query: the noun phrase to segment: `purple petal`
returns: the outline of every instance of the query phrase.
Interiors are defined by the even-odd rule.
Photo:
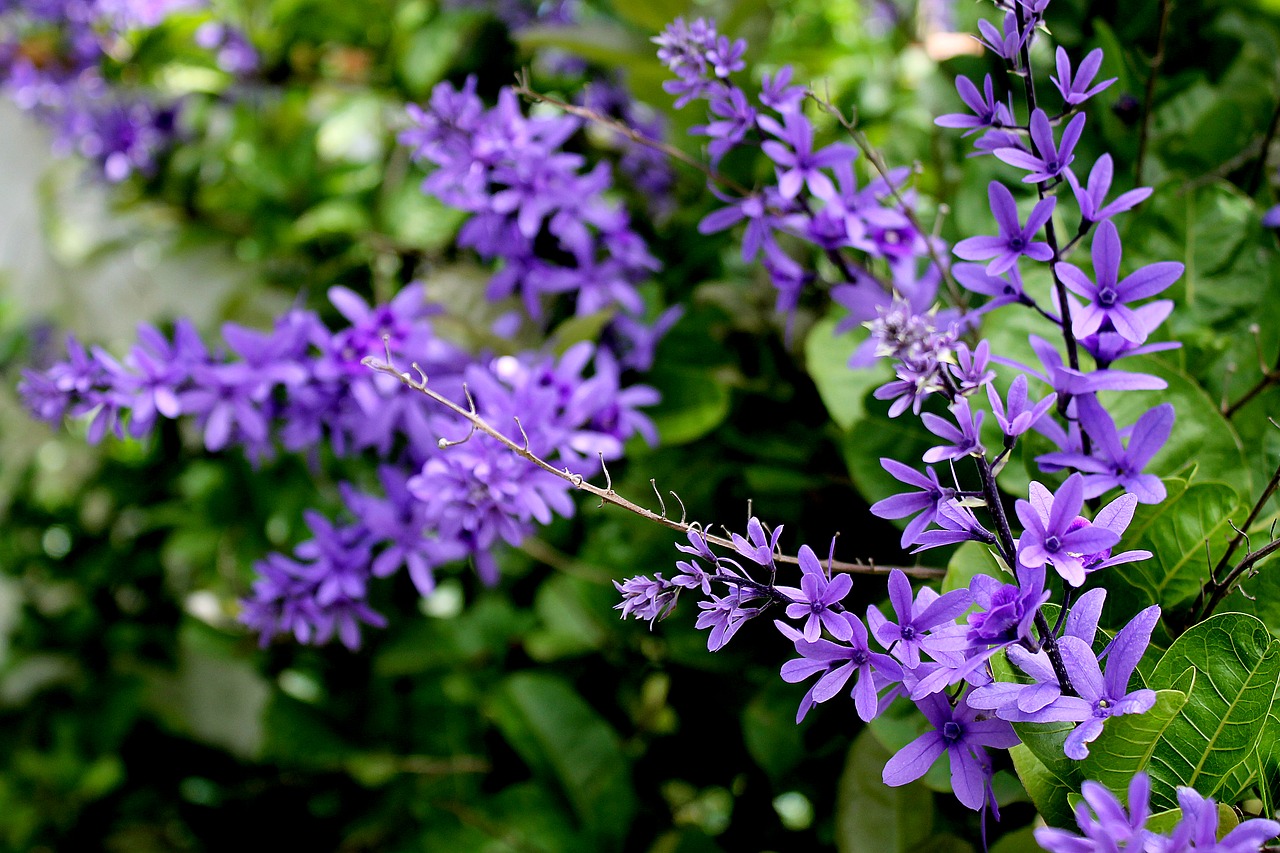
[[[946,749],[945,743],[937,731],[930,731],[913,741],[889,759],[882,772],[882,779],[887,786],[900,786],[919,779],[927,772]]]

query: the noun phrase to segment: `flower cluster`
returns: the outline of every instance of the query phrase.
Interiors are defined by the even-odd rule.
[[[816,279],[816,271],[784,250],[777,237],[783,233],[812,245],[829,260],[837,275],[832,295],[853,312],[855,324],[875,318],[878,309],[889,306],[893,292],[917,305],[928,306],[936,299],[941,278],[932,259],[945,251],[945,245],[916,228],[912,193],[904,188],[909,169],[892,170],[859,187],[853,166],[859,150],[841,142],[817,148],[814,124],[802,113],[807,89],[792,84],[793,70],[789,65],[764,78],[756,98],[733,82],[733,75],[744,68],[745,42],[719,34],[713,21],[678,19],[656,39],[659,57],[676,77],[663,85],[667,92],[677,95],[677,108],[697,99],[707,100],[711,121],[692,130],[709,138],[708,151],[713,166],[736,147],[757,146],[774,166],[775,181],[756,191],[717,195],[727,205],[706,216],[699,225],[701,233],[715,233],[745,222],[741,259],[748,263],[760,259],[778,292],[778,312],[792,312],[806,285]],[[883,264],[887,273],[873,273],[872,264]],[[862,353],[861,364],[869,361],[869,353]]]
[[[1013,724],[1075,723],[1062,748],[1069,759],[1083,759],[1109,718],[1150,710],[1156,693],[1130,684],[1161,614],[1156,605],[1137,613],[1104,649],[1097,648],[1104,590],[1075,595],[1090,574],[1152,556],[1144,550],[1117,550],[1138,504],[1163,501],[1164,484],[1145,470],[1170,435],[1174,412],[1169,404],[1154,406],[1130,426],[1117,425],[1099,394],[1162,389],[1163,379],[1112,367],[1123,358],[1170,347],[1149,338],[1173,307],[1168,300],[1150,301],[1182,275],[1182,264],[1156,263],[1122,274],[1122,246],[1111,218],[1143,201],[1151,191],[1137,188],[1108,201],[1113,175],[1110,157],[1102,156],[1082,182],[1074,170],[1076,146],[1085,126],[1084,104],[1113,81],[1094,82],[1103,56],[1095,50],[1076,68],[1059,48],[1054,82],[1063,100],[1063,113],[1050,117],[1036,102],[1029,82],[1025,125],[1012,102],[999,99],[989,75],[980,87],[961,77],[956,86],[970,112],[940,117],[938,124],[978,135],[976,147],[1017,169],[1037,197],[1024,219],[1011,188],[996,180],[988,189],[997,234],[961,240],[953,250],[964,262],[947,271],[918,261],[940,247],[909,227],[906,209],[883,204],[893,182],[859,193],[853,182],[854,150],[837,145],[815,151],[813,127],[800,112],[801,90],[789,87],[790,69],[764,81],[760,112],[728,79],[743,68],[744,45],[717,33],[713,23],[676,21],[658,40],[660,56],[677,78],[666,87],[682,103],[706,98],[718,120],[694,131],[709,136],[712,164],[757,129],[772,137],[761,145],[776,167],[777,184],[709,216],[702,230],[715,231],[747,219],[743,257],[776,269],[789,261],[773,237],[781,229],[805,237],[836,262],[848,248],[888,260],[889,281],[858,273],[831,295],[871,332],[858,361],[873,356],[892,360],[896,376],[874,394],[890,403],[890,416],[915,412],[938,443],[923,454],[924,473],[898,460],[882,459],[883,467],[910,490],[876,502],[873,514],[907,521],[901,544],[916,551],[967,542],[979,543],[993,554],[1004,573],[975,575],[966,587],[941,594],[927,586],[914,591],[904,571],[889,574],[890,614],[872,605],[861,618],[844,607],[849,577],[825,570],[808,545],[799,551],[800,586],[778,585],[778,540],[753,519],[747,535],[713,543],[733,547],[734,557],[719,556],[706,535],[692,529],[673,578],[637,577],[619,585],[623,614],[653,621],[670,613],[682,591],[701,592],[699,627],[710,628],[709,649],[719,649],[746,622],[776,604],[787,616],[774,622],[799,655],[781,670],[788,683],[817,677],[800,706],[798,718],[849,687],[859,717],[869,721],[900,695],[916,703],[932,728],[889,760],[882,778],[893,786],[919,779],[942,754],[949,754],[954,793],[969,808],[994,807],[990,750],[1018,743]],[[1040,370],[1000,357],[976,332],[992,311],[1013,305],[1033,310],[1055,327],[1068,354],[1036,335],[1030,339]],[[1041,26],[1047,2],[1009,1],[1002,27],[983,24],[983,41],[1019,74],[1028,74],[1027,53]],[[1036,459],[1045,476],[1064,476],[1056,489],[1034,481],[1010,521],[995,479],[1017,445],[1033,429],[1057,446]],[[968,311],[936,306],[939,279],[949,273],[981,303]],[[1078,209],[1077,232],[1069,242],[1058,241],[1055,219],[1064,213],[1060,186],[1070,190]],[[1044,296],[1026,290],[1020,268],[1029,263],[1047,264],[1053,290]],[[1050,568],[1065,590],[1055,626],[1043,611],[1051,599]],[[1091,273],[1066,260],[1072,251],[1092,235]],[[877,226],[893,222],[895,239],[876,242]],[[997,364],[1015,370],[1010,382],[998,386]],[[1094,500],[1117,488],[1121,494],[1100,507]]]
[[[119,52],[122,32],[158,27],[171,13],[199,5],[197,0],[45,0],[0,5],[0,82],[13,102],[55,129],[55,151],[77,154],[95,163],[104,179],[115,184],[134,174],[150,175],[176,138],[178,103],[157,101],[154,96],[115,87],[103,69]],[[240,33],[226,24],[210,21],[197,32],[197,44],[216,53],[218,65],[230,74],[243,74],[257,67],[257,54]]]
[[[222,329],[226,347],[210,351],[190,324],[180,320],[171,337],[144,325],[137,344],[122,360],[70,340],[67,361],[25,375],[20,390],[33,414],[52,423],[67,415],[89,419],[88,438],[96,442],[108,433],[144,439],[162,418],[194,420],[209,452],[236,446],[258,459],[283,451],[312,453],[323,444],[341,459],[371,453],[381,460],[382,496],[343,485],[344,504],[353,521],[337,525],[315,512],[307,517],[312,536],[289,556],[274,554],[263,561],[242,618],[267,640],[277,633],[292,633],[300,642],[325,642],[335,636],[354,647],[360,623],[381,623],[366,601],[368,580],[405,568],[422,595],[432,591],[434,567],[470,556],[483,580],[496,583],[495,546],[522,542],[535,525],[573,512],[568,483],[534,467],[486,437],[460,442],[455,419],[427,408],[427,402],[393,377],[370,372],[361,360],[385,355],[419,364],[442,394],[473,399],[478,413],[493,423],[519,423],[531,451],[588,475],[621,454],[623,443],[635,433],[656,442],[652,425],[638,409],[657,401],[656,392],[644,386],[622,387],[620,366],[610,353],[584,341],[557,358],[533,353],[473,358],[435,334],[422,286],[412,285],[387,304],[371,306],[346,288],[333,287],[329,297],[348,325],[330,332],[315,313],[297,308],[283,315],[268,334],[229,324]]]
[[[611,328],[626,367],[648,368],[655,335],[676,317],[670,313],[653,328],[642,323],[647,309],[636,286],[659,268],[621,206],[605,197],[613,182],[608,165],[603,162],[586,171],[584,157],[561,150],[564,143],[579,130],[580,121],[570,115],[525,117],[511,88],[501,90],[497,105],[487,109],[477,94],[474,76],[460,90],[448,82],[437,85],[426,108],[408,107],[414,126],[401,135],[401,142],[412,149],[415,157],[437,167],[423,182],[423,191],[471,215],[458,234],[458,246],[474,249],[483,260],[502,262],[488,287],[488,297],[496,300],[518,293],[529,316],[538,321],[546,315],[548,298],[573,293],[576,313],[583,315],[604,311],[620,313]]]

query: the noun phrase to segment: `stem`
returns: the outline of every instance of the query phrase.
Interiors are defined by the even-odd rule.
[[[1160,0],[1160,18],[1157,37],[1156,51],[1149,65],[1149,71],[1145,88],[1143,112],[1139,138],[1139,147],[1135,164],[1135,184],[1139,186],[1143,185],[1143,168],[1145,160],[1157,78],[1164,61],[1165,40],[1172,6],[1172,0]]]
[[[1245,573],[1251,571],[1256,564],[1276,551],[1280,549],[1280,538],[1261,548],[1247,554],[1231,572],[1221,585],[1217,586],[1208,601],[1199,621],[1206,619],[1213,613],[1217,606],[1232,590]]]
[[[1246,192],[1251,196],[1258,190],[1265,167],[1268,151],[1280,125],[1280,102],[1278,102],[1275,110],[1272,115],[1267,131],[1264,135],[1258,157],[1246,186]]]
[[[1280,466],[1278,466],[1271,479],[1252,508],[1243,526],[1236,528],[1236,534],[1229,543],[1224,553],[1212,570],[1208,581],[1200,591],[1189,613],[1194,614],[1200,613],[1196,622],[1208,617],[1217,605],[1231,590],[1231,586],[1255,563],[1268,553],[1275,542],[1258,552],[1251,552],[1220,582],[1218,578],[1242,543],[1247,542],[1247,532],[1260,515],[1263,509],[1280,486]],[[1254,554],[1261,554],[1250,561]]]
[[[609,483],[603,488],[590,483],[582,475],[556,467],[529,450],[527,441],[522,445],[504,435],[482,418],[472,405],[470,409],[462,407],[427,386],[427,377],[415,362],[412,366],[421,379],[416,380],[408,373],[399,371],[390,361],[384,362],[368,356],[361,362],[368,368],[394,377],[411,389],[423,394],[454,412],[470,424],[473,432],[478,431],[492,437],[516,455],[530,462],[539,468],[569,483],[575,488],[600,498],[601,503],[617,506],[656,524],[684,533],[697,528],[706,541],[729,550],[735,549],[730,539],[709,534],[697,523],[686,521],[683,511],[679,522],[668,517],[666,512],[656,513],[617,494]],[[829,567],[835,571],[884,576],[896,569],[910,576],[925,578],[941,578],[946,570],[930,567],[883,566],[870,562],[848,562],[832,560]],[[776,557],[777,562],[798,565],[798,557],[784,555]]]
[[[1007,517],[1000,499],[992,469],[986,457],[975,457],[988,507],[995,521],[1000,548],[1007,566],[1016,567],[1016,550]],[[1035,624],[1040,636],[1041,645],[1049,659],[1062,691],[1064,695],[1074,696],[1078,695],[1072,684],[1059,650],[1054,631],[1048,623],[1041,608],[1036,609]]]
[[[1255,398],[1259,394],[1272,385],[1280,383],[1280,355],[1278,355],[1275,365],[1270,369],[1264,371],[1261,379],[1236,401],[1221,408],[1221,413],[1228,419],[1232,418],[1242,408]]]

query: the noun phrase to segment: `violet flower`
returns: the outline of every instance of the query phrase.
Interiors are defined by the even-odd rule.
[[[1077,587],[1084,583],[1085,575],[1083,557],[1111,547],[1119,542],[1119,535],[1110,529],[1095,527],[1071,528],[1083,505],[1084,497],[1083,479],[1080,474],[1072,474],[1054,495],[1036,481],[1030,484],[1030,501],[1018,500],[1014,508],[1025,529],[1018,542],[1017,558],[1021,564],[1033,568],[1049,563],[1071,585]]]
[[[782,125],[767,115],[759,118],[760,127],[778,138],[781,142],[771,140],[763,142],[761,148],[777,166],[778,189],[782,197],[788,200],[796,198],[803,186],[807,185],[812,193],[819,198],[827,198],[835,194],[835,187],[831,180],[822,170],[853,160],[857,153],[855,149],[842,144],[833,144],[817,152],[813,151],[813,126],[804,115],[797,111],[784,114]]]
[[[988,399],[997,422],[1006,437],[1014,438],[1023,434],[1033,427],[1056,402],[1057,394],[1051,393],[1032,407],[1028,408],[1027,381],[1025,374],[1019,373],[1011,384],[1007,398],[1007,407],[993,385],[987,385]]]
[[[969,455],[981,455],[984,451],[980,441],[980,428],[985,413],[981,410],[975,413],[971,412],[968,398],[961,397],[951,405],[950,410],[958,425],[953,425],[944,419],[931,413],[921,414],[922,421],[929,431],[949,442],[949,444],[932,447],[921,457],[925,463],[935,463],[945,460],[961,459]]]
[[[1125,850],[1144,851],[1154,834],[1144,827],[1149,817],[1150,780],[1146,772],[1138,771],[1129,782],[1127,810],[1113,793],[1100,783],[1090,780],[1083,781],[1081,793],[1084,800],[1075,807],[1075,817],[1083,837],[1064,829],[1041,826],[1033,831],[1036,842],[1049,853],[1087,853]]]
[[[848,623],[846,645],[826,640],[808,641],[800,632],[780,621],[775,621],[776,628],[793,642],[800,657],[783,663],[781,678],[788,683],[797,683],[817,673],[823,673],[803,699],[796,714],[798,724],[813,705],[825,702],[839,693],[851,677],[855,678],[852,694],[859,717],[866,722],[872,720],[879,712],[878,692],[885,684],[901,681],[902,668],[892,657],[869,650],[867,628],[855,616],[846,612],[835,616]]]
[[[913,741],[888,760],[882,774],[883,781],[889,786],[900,786],[921,778],[944,752],[949,755],[953,790],[958,800],[967,807],[978,811],[985,803],[992,773],[990,761],[984,748],[1008,749],[1020,741],[1008,722],[995,719],[977,719],[983,715],[968,705],[962,696],[954,709],[945,694],[932,694],[917,701],[919,708],[933,726],[932,730]]]
[[[778,586],[776,590],[790,597],[794,603],[787,605],[785,613],[789,619],[806,619],[802,634],[804,641],[813,642],[819,639],[823,628],[838,640],[847,641],[852,637],[849,623],[838,608],[853,586],[851,578],[847,573],[837,573],[834,577],[828,578],[813,550],[806,544],[799,549],[798,560],[802,573],[801,588]]]
[[[1056,64],[1057,76],[1051,78],[1066,103],[1071,106],[1077,106],[1110,86],[1119,78],[1111,78],[1089,88],[1100,67],[1103,59],[1103,51],[1099,48],[1090,51],[1081,62],[1073,74],[1069,57],[1064,49],[1059,45],[1056,52]]]
[[[1128,431],[1128,445],[1124,444],[1114,422],[1103,406],[1091,394],[1077,397],[1074,401],[1081,424],[1093,442],[1092,456],[1079,451],[1055,452],[1038,457],[1037,461],[1078,469],[1084,473],[1084,494],[1086,498],[1096,497],[1115,487],[1121,487],[1145,504],[1157,504],[1165,499],[1166,489],[1160,477],[1142,471],[1169,438],[1175,418],[1175,408],[1167,402],[1145,412]]]
[[[952,250],[956,256],[971,261],[992,259],[986,269],[988,275],[996,276],[1016,266],[1018,259],[1024,256],[1042,262],[1051,260],[1055,256],[1047,243],[1034,241],[1035,236],[1050,218],[1056,204],[1056,197],[1048,197],[1037,203],[1024,226],[1020,224],[1016,203],[1010,191],[1000,181],[992,181],[989,185],[990,207],[1000,235],[971,237],[957,243]]]
[[[998,128],[1014,123],[1009,108],[995,99],[991,75],[987,74],[983,82],[983,92],[979,93],[977,87],[966,77],[962,75],[957,77],[955,83],[959,96],[972,113],[955,113],[942,115],[935,119],[935,124],[941,127],[952,128],[968,128],[962,136],[966,137],[984,128]]]
[[[871,513],[881,518],[896,519],[917,514],[908,524],[901,537],[900,543],[903,548],[917,541],[919,534],[935,520],[940,505],[952,497],[956,491],[940,483],[932,466],[927,467],[923,474],[911,467],[890,458],[880,458],[881,466],[902,483],[916,487],[919,491],[902,493],[880,500],[870,507]]]
[[[873,635],[892,654],[911,668],[919,667],[921,650],[926,649],[926,634],[937,626],[952,622],[970,606],[972,598],[968,589],[959,589],[940,595],[928,587],[922,589],[918,598],[913,599],[910,582],[901,570],[895,569],[890,573],[888,584],[889,597],[898,622],[889,621],[874,604],[868,608],[867,619]]]
[[[1108,220],[1100,224],[1092,249],[1096,284],[1072,264],[1063,262],[1055,265],[1055,270],[1066,287],[1092,303],[1073,317],[1073,332],[1078,338],[1097,332],[1107,320],[1116,331],[1130,341],[1141,343],[1145,340],[1146,330],[1126,303],[1152,296],[1166,289],[1183,274],[1184,265],[1178,262],[1160,262],[1144,266],[1120,281],[1119,276],[1122,248],[1117,228]]]
[[[1060,144],[1055,143],[1052,129],[1045,111],[1038,109],[1033,112],[1030,123],[1030,134],[1036,153],[1032,154],[1017,148],[998,148],[993,152],[1000,160],[1031,173],[1023,178],[1023,183],[1039,183],[1051,180],[1061,175],[1074,160],[1074,149],[1080,138],[1085,122],[1085,116],[1081,114],[1072,119],[1063,131]]]
[[[1065,177],[1074,194],[1084,221],[1090,223],[1106,220],[1115,215],[1129,210],[1150,196],[1154,190],[1149,187],[1141,187],[1125,192],[1109,204],[1105,203],[1106,196],[1111,186],[1114,170],[1111,154],[1103,154],[1090,170],[1086,184],[1082,186],[1072,170],[1067,170]]]

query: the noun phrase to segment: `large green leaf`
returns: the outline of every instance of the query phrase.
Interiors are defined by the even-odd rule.
[[[629,765],[616,732],[564,680],[547,674],[524,672],[507,677],[492,697],[488,709],[506,739],[536,773],[553,778],[567,798],[584,829],[595,839],[597,849],[619,847],[626,834],[635,808]]]
[[[1175,689],[1189,669],[1195,669],[1195,681],[1185,702],[1162,736],[1149,763],[1154,808],[1176,807],[1176,786],[1187,785],[1210,797],[1223,787],[1236,766],[1252,755],[1262,732],[1280,674],[1280,641],[1274,639],[1258,619],[1244,614],[1226,612],[1193,627],[1175,641],[1153,671],[1147,683],[1155,690]]]
[[[855,740],[848,754],[837,792],[836,847],[842,853],[906,853],[931,836],[933,828],[933,794],[919,781],[893,788],[882,782],[882,769],[892,754],[865,728]]]
[[[1195,670],[1188,670],[1179,678],[1175,689],[1158,691],[1155,704],[1147,713],[1118,716],[1108,720],[1101,735],[1090,746],[1089,754],[1079,766],[1084,777],[1101,783],[1122,797],[1134,774],[1146,768],[1161,739],[1186,702],[1195,680]]]
[[[1076,727],[1075,722],[1055,722],[1053,723],[1014,723],[1014,728],[1023,745],[1030,751],[1045,769],[1071,790],[1077,791],[1085,778],[1081,772],[1080,763],[1066,757],[1064,749],[1064,744],[1067,737]]]
[[[871,367],[864,369],[851,369],[847,363],[864,334],[834,335],[837,318],[827,317],[815,324],[805,340],[805,364],[807,372],[813,380],[832,419],[842,429],[847,430],[866,415],[864,402],[868,392],[888,381],[892,377],[886,360],[879,360]]]
[[[1217,482],[1189,482],[1180,478],[1169,478],[1164,481],[1169,495],[1161,504],[1139,506],[1126,534],[1125,547],[1149,550],[1154,555],[1114,573],[1117,578],[1137,591],[1137,601],[1143,603],[1158,603],[1167,610],[1191,601],[1200,590],[1209,569],[1208,561],[1215,561],[1223,552],[1233,533],[1229,523],[1236,518],[1242,521],[1245,513],[1236,490],[1232,486]]]
[[[1067,796],[1076,789],[1068,786],[1045,766],[1025,745],[1019,744],[1009,750],[1017,774],[1040,814],[1050,825],[1062,827],[1071,826],[1074,816]]]

